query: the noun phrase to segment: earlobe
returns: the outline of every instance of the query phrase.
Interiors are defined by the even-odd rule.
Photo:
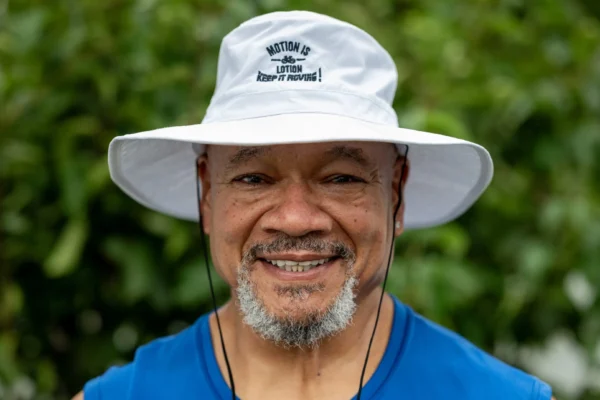
[[[393,208],[392,212],[396,211],[399,202],[401,203],[397,213],[394,228],[394,236],[397,237],[401,235],[404,231],[404,221],[405,203],[404,198],[406,183],[407,182],[410,168],[410,161],[400,156],[396,159],[392,184],[393,196]]]
[[[396,216],[396,220],[394,226],[394,235],[395,237],[399,237],[404,231],[404,212],[405,208],[404,203],[403,203],[398,211],[398,213]]]
[[[396,237],[400,236],[403,232],[403,225],[400,221],[396,220],[395,225],[394,236]]]
[[[210,195],[211,185],[208,161],[208,156],[204,154],[198,157],[196,165],[197,179],[199,179],[199,186],[201,190],[200,197],[196,200],[200,202],[200,208],[202,215],[203,229],[206,234],[210,234],[210,218],[211,208]]]
[[[399,199],[400,201],[399,195],[400,189],[403,197],[404,197],[405,188],[408,178],[410,170],[410,161],[401,156],[398,156],[395,162],[394,168],[394,172],[392,180],[393,201],[394,209],[398,204]]]

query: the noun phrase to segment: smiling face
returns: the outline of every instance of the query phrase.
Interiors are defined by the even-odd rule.
[[[198,171],[203,184],[202,207],[205,233],[209,233],[213,260],[219,273],[235,291],[234,295],[247,324],[264,337],[287,345],[310,346],[346,327],[355,311],[355,305],[382,282],[391,241],[402,229],[402,225],[394,231],[392,219],[398,196],[402,165],[394,145],[380,143],[347,142],[282,145],[257,147],[209,146],[207,154],[199,159]],[[402,209],[397,220],[402,222]]]

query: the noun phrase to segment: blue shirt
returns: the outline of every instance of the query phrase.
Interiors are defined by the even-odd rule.
[[[394,319],[391,333],[385,353],[374,374],[363,387],[362,400],[412,399],[427,400],[551,400],[550,386],[536,378],[506,364],[486,353],[458,335],[424,318],[394,297]],[[136,351],[134,361],[122,367],[111,367],[105,374],[90,381],[84,387],[84,400],[191,399],[231,399],[231,392],[220,372],[212,344],[209,326],[209,314],[204,314],[190,327],[176,335],[155,340],[141,347]]]

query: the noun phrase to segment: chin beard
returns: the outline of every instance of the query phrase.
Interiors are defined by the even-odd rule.
[[[289,317],[279,317],[269,312],[264,304],[258,297],[254,287],[249,278],[249,271],[245,268],[241,268],[238,274],[238,285],[236,290],[239,307],[244,317],[243,321],[264,339],[286,348],[310,349],[318,347],[323,340],[333,336],[342,331],[349,326],[356,309],[354,289],[358,282],[354,276],[348,275],[340,292],[330,306],[323,312],[307,312],[301,319]],[[300,305],[302,297],[310,296],[311,289],[307,288],[296,291],[290,287],[290,294]]]
[[[291,237],[281,233],[270,243],[255,244],[243,255],[241,265],[238,270],[236,291],[239,308],[244,317],[243,321],[264,339],[286,348],[315,348],[324,340],[342,331],[349,326],[356,309],[354,290],[358,282],[352,273],[356,257],[352,249],[341,242],[333,242],[325,241],[317,235],[306,235],[302,237]],[[324,312],[307,310],[301,318],[295,318],[290,315],[279,317],[270,312],[258,296],[255,288],[250,279],[251,266],[257,259],[257,254],[272,254],[288,250],[305,250],[323,254],[334,254],[342,259],[346,267],[346,279],[340,292]],[[324,290],[323,285],[284,286],[275,288],[278,296],[289,296],[298,307],[298,311],[302,314],[302,305],[312,292]]]

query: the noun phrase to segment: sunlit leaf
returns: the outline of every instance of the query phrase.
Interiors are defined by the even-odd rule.
[[[83,219],[72,219],[67,223],[58,237],[53,249],[44,262],[44,270],[47,276],[53,278],[60,277],[70,273],[76,268],[82,254],[89,232],[89,227],[87,221]]]

